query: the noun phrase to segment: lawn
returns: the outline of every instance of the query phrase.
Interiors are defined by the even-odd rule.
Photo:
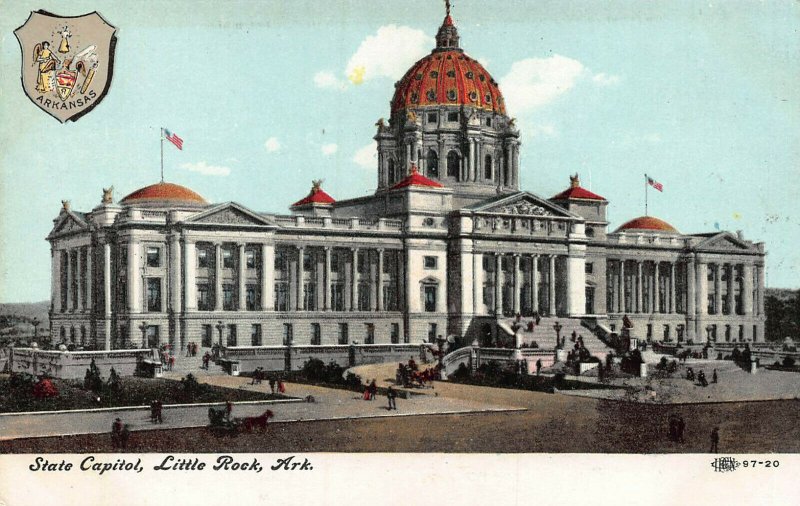
[[[44,411],[149,405],[152,400],[157,399],[166,404],[217,402],[228,400],[235,402],[240,401],[283,399],[288,397],[282,395],[230,389],[204,384],[195,384],[188,388],[185,383],[171,380],[130,377],[121,378],[117,389],[112,389],[107,384],[97,393],[84,387],[82,380],[69,380],[55,379],[51,380],[59,393],[57,397],[38,399],[33,396],[31,385],[12,381],[10,376],[0,376],[0,412]]]

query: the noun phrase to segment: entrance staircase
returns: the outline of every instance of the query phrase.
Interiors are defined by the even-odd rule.
[[[539,324],[533,327],[533,331],[527,331],[528,323],[532,319],[528,317],[520,319],[521,340],[526,346],[535,341],[541,350],[554,350],[557,346],[557,336],[554,326],[556,322],[561,325],[560,334],[561,338],[565,340],[565,349],[570,350],[575,344],[570,340],[573,333],[577,336],[582,336],[584,345],[592,355],[604,356],[613,350],[588,328],[584,326],[581,318],[559,317],[542,317]],[[516,322],[516,318],[501,318],[497,320],[498,328],[509,336],[513,336],[513,327]]]

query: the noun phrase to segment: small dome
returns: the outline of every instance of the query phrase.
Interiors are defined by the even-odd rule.
[[[551,200],[560,200],[577,199],[590,200],[605,201],[605,198],[586,189],[580,186],[580,181],[579,176],[576,172],[575,176],[570,176],[571,183],[569,188],[551,198]]]
[[[430,179],[420,174],[415,164],[412,164],[410,172],[407,177],[393,185],[390,190],[398,189],[413,186],[418,186],[436,188],[443,188],[442,184],[436,181]]]
[[[142,188],[128,195],[119,202],[124,205],[141,205],[147,207],[182,206],[187,206],[196,207],[208,205],[208,202],[201,196],[190,189],[183,186],[171,183],[161,182]]]
[[[614,233],[631,231],[642,232],[660,232],[672,234],[679,234],[678,230],[668,223],[660,219],[650,216],[642,216],[633,219],[625,223],[618,228]]]
[[[290,206],[291,209],[303,206],[316,204],[317,205],[330,205],[335,203],[335,199],[332,197],[321,188],[322,180],[316,180],[312,182],[312,187],[308,195]]]

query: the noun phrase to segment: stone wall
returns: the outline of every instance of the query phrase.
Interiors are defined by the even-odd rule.
[[[10,371],[38,375],[46,374],[52,377],[67,379],[83,379],[93,359],[104,378],[108,378],[112,366],[120,376],[133,376],[138,362],[147,358],[153,358],[151,350],[144,349],[140,350],[96,351],[86,352],[75,352],[47,351],[28,348],[12,348],[9,356]]]

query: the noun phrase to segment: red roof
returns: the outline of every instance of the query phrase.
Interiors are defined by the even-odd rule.
[[[552,200],[579,199],[596,200],[605,201],[605,198],[581,187],[577,186],[578,187],[571,187],[553,197]]]
[[[292,208],[310,204],[320,204],[327,205],[335,203],[335,199],[325,192],[319,185],[315,183],[310,192],[306,197],[292,204]]]
[[[629,230],[647,230],[674,233],[678,233],[677,229],[668,223],[660,219],[649,216],[643,216],[632,219],[620,226],[616,231],[617,232]]]
[[[410,173],[407,177],[393,185],[390,189],[391,190],[412,186],[420,186],[438,188],[444,187],[441,183],[430,179],[420,174],[416,166],[412,165]]]
[[[158,183],[142,188],[128,195],[121,200],[122,204],[147,201],[163,201],[169,203],[186,203],[207,205],[207,201],[200,195],[186,187],[179,185],[162,181]]]

